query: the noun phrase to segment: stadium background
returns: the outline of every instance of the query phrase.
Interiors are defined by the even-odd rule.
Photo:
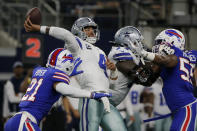
[[[42,15],[42,25],[57,26],[63,27],[70,30],[73,23],[77,18],[84,16],[92,17],[99,26],[101,37],[97,44],[107,55],[112,47],[108,41],[113,40],[114,33],[121,27],[129,25],[138,27],[144,36],[144,43],[149,47],[153,46],[155,36],[162,30],[165,28],[176,28],[180,30],[184,33],[186,40],[186,49],[197,49],[196,40],[197,42],[197,0],[0,0],[0,66],[1,96],[1,104],[2,102],[2,92],[3,84],[13,75],[12,70],[13,63],[19,60],[23,62],[25,67],[27,68],[33,65],[39,64],[43,65],[46,63],[47,57],[53,49],[63,47],[64,45],[62,41],[53,38],[45,35],[28,33],[24,31],[23,25],[26,13],[29,9],[36,6],[40,8]],[[28,55],[27,51],[37,45],[36,42],[32,44],[25,41],[29,38],[35,38],[40,40],[39,47],[34,50],[40,53],[40,55]],[[2,113],[1,108],[0,111]]]

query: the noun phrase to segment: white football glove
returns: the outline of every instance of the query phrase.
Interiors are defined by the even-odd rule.
[[[144,58],[145,57],[143,53],[145,50],[144,50],[142,45],[140,41],[139,43],[137,40],[133,43],[134,42],[130,42],[130,44],[128,45],[132,52],[138,57],[140,57],[140,61],[143,62],[141,63],[145,65]]]
[[[108,98],[106,97],[102,97],[101,100],[102,101],[104,106],[104,110],[108,113],[110,112],[110,103]]]

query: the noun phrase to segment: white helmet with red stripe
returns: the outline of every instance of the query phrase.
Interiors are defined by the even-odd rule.
[[[50,67],[53,68],[58,69],[64,72],[68,75],[70,75],[70,74],[72,71],[74,66],[73,57],[71,53],[69,53],[71,52],[63,48],[58,48],[51,52],[48,58],[48,60],[46,66],[46,67]]]
[[[182,50],[184,50],[185,46],[185,38],[183,34],[183,33],[178,30],[174,29],[168,29],[164,30],[160,33],[159,34],[155,39],[155,46],[158,45],[159,45],[166,42],[171,45],[173,45],[178,48]]]

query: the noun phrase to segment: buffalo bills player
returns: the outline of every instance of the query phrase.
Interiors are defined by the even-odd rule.
[[[163,80],[164,86],[162,89],[167,104],[172,113],[173,117],[173,121],[170,130],[173,131],[194,131],[196,115],[197,113],[197,101],[193,94],[193,86],[192,84],[193,72],[197,59],[193,53],[189,53],[184,51],[185,41],[184,35],[179,31],[175,29],[166,29],[159,34],[156,38],[156,44],[153,48],[153,52],[148,52],[143,49],[139,45],[139,43],[131,44],[130,47],[135,50],[138,54],[148,60],[152,61],[156,64],[160,66],[162,70],[160,75]]]
[[[73,97],[83,97],[87,98],[98,99],[102,97],[108,97],[111,95],[107,93],[101,93],[91,92],[77,88],[71,87],[69,85],[70,79],[69,81],[69,76],[77,75],[78,74],[83,73],[83,71],[77,71],[78,66],[83,62],[79,58],[74,61],[72,55],[69,51],[62,48],[58,48],[60,49],[56,49],[49,55],[48,60],[46,67],[38,67],[33,70],[32,81],[21,101],[19,106],[21,111],[17,113],[10,119],[9,119],[5,126],[5,131],[32,131],[37,130],[35,131],[40,131],[38,124],[39,124],[42,119],[48,112],[54,103],[60,98],[61,94]]]

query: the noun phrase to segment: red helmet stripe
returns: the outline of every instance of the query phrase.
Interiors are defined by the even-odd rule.
[[[182,36],[175,32],[169,31],[168,32],[173,34],[181,38],[182,38]]]
[[[63,58],[68,59],[73,59],[73,57],[67,56],[63,56]]]
[[[62,48],[55,50],[52,55],[49,63],[50,65],[55,66],[58,54],[64,49]]]

